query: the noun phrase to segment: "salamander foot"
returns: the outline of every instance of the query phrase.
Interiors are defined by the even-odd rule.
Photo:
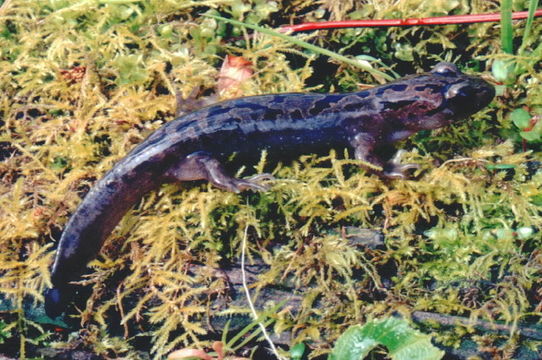
[[[387,178],[394,179],[404,179],[409,178],[408,171],[414,169],[418,169],[421,167],[417,164],[411,163],[401,164],[401,159],[406,151],[402,150],[398,150],[395,154],[386,165],[383,175]]]

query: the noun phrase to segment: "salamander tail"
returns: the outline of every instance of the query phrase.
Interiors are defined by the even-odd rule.
[[[65,311],[66,305],[66,301],[60,288],[52,288],[45,291],[45,311],[47,315],[51,318],[56,318]]]

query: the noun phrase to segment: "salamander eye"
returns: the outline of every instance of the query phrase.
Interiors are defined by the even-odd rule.
[[[456,76],[461,73],[455,64],[446,62],[439,62],[431,71],[431,72],[450,77],[452,76]]]
[[[464,99],[475,95],[473,92],[473,90],[470,86],[462,84],[454,84],[447,89],[444,95],[447,100],[460,99]]]

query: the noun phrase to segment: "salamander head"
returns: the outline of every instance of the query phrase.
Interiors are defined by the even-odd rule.
[[[394,94],[390,92],[384,92],[381,101],[388,104],[383,106],[383,110],[387,112],[387,117],[393,117],[399,120],[405,128],[415,131],[427,129],[435,129],[447,125],[453,121],[463,119],[477,112],[489,104],[495,95],[495,88],[480,77],[463,74],[453,63],[440,62],[430,72],[405,78],[391,84],[391,88],[403,88],[400,94]]]
[[[481,78],[476,76],[472,76],[463,74],[459,70],[454,64],[442,62],[436,65],[431,72],[436,77],[440,76],[449,79],[448,83],[443,92],[444,97],[443,101],[445,105],[454,115],[457,119],[474,114],[489,104],[495,95],[495,91],[494,87]]]

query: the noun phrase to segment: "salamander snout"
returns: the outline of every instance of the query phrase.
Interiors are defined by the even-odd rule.
[[[481,78],[475,77],[468,77],[465,81],[452,84],[446,90],[444,94],[448,107],[459,117],[462,117],[473,114],[485,107],[491,102],[495,95],[495,90],[493,86]]]

